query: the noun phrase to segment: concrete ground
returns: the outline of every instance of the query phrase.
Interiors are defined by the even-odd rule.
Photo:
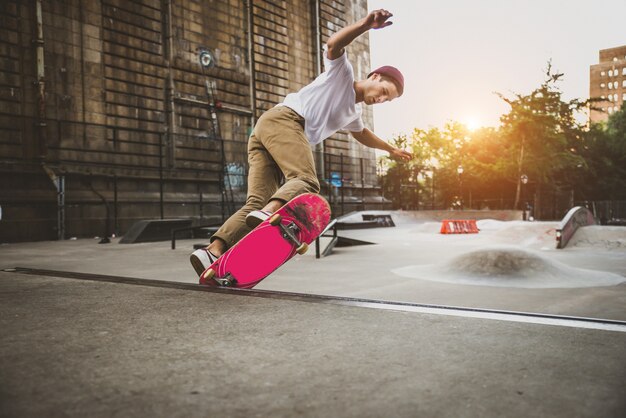
[[[208,290],[199,286],[187,258],[196,240],[177,241],[177,250],[171,250],[168,243],[99,245],[97,239],[0,245],[0,270],[21,267],[145,279],[69,278],[67,273],[2,271],[0,279],[0,416],[213,416],[561,416],[618,417],[626,414],[623,384],[626,379],[626,322],[626,296],[626,238],[620,230],[588,230],[564,250],[553,249],[554,224],[484,221],[478,235],[440,236],[437,225],[395,213],[396,228],[344,231],[340,234],[377,243],[369,246],[337,248],[331,256],[317,260],[312,251],[289,262],[257,287],[261,292]],[[515,258],[509,274],[477,274],[499,266],[490,264],[498,251]],[[424,304],[522,312],[530,315],[486,313],[428,307]],[[539,317],[536,313],[596,318],[592,321]],[[389,301],[389,304],[353,302],[345,297]],[[337,296],[345,299],[292,295],[284,292]],[[475,263],[460,264],[458,257],[467,257]]]

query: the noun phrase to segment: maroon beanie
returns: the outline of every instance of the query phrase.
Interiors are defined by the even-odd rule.
[[[396,68],[392,66],[382,66],[370,72],[367,77],[368,78],[375,73],[386,76],[392,79],[398,90],[400,97],[403,93],[404,85],[404,78],[401,72]]]

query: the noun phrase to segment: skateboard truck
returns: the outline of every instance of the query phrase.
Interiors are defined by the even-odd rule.
[[[296,252],[301,255],[307,252],[308,248],[308,244],[300,241],[296,234],[301,230],[298,227],[295,222],[291,222],[287,225],[282,224],[282,216],[279,214],[275,214],[270,217],[269,221],[270,225],[274,226],[278,226],[281,230],[283,238],[290,242],[296,246]]]
[[[212,278],[221,286],[226,287],[230,287],[234,286],[237,282],[237,280],[229,273],[227,273],[224,277],[218,278]]]
[[[228,273],[223,277],[216,277],[216,273],[214,269],[210,269],[204,273],[204,280],[212,280],[220,286],[227,287],[231,287],[236,285],[237,281],[234,276]]]

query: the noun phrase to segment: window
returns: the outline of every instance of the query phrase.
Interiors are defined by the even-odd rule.
[[[618,58],[617,57],[613,57],[613,61],[618,61]]]
[[[613,71],[611,70],[608,71],[608,76],[611,77],[613,76]]]
[[[612,89],[613,87],[612,88],[613,85],[610,81],[608,84],[608,89]]]
[[[626,75],[626,67],[625,67],[623,68],[622,69],[622,75]]]
[[[626,93],[623,93],[622,100],[623,102],[626,101]]]
[[[600,86],[601,88],[605,88],[606,86],[606,84],[605,83],[601,83]]]
[[[609,107],[607,110],[609,114],[612,114],[613,112],[613,107]]]
[[[622,87],[626,88],[626,80],[623,80],[622,85]]]
[[[605,71],[601,71],[600,75],[603,76],[607,75],[606,74]]]

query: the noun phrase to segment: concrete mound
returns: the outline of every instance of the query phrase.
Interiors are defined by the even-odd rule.
[[[452,273],[466,274],[479,277],[533,277],[539,274],[545,275],[546,274],[554,275],[559,273],[559,268],[551,261],[527,251],[516,249],[490,249],[476,251],[459,256],[452,260],[445,268]]]
[[[392,270],[393,273],[403,277],[448,283],[487,286],[530,288],[572,288],[606,286],[611,286],[626,282],[626,278],[614,273],[574,268],[554,260],[550,260],[537,253],[513,247],[498,247],[478,250],[463,254],[439,265],[408,266]]]
[[[618,226],[603,226],[595,225],[593,226],[586,226],[578,229],[568,244],[568,248],[577,247],[587,247],[602,248],[610,250],[626,250],[626,227]]]

